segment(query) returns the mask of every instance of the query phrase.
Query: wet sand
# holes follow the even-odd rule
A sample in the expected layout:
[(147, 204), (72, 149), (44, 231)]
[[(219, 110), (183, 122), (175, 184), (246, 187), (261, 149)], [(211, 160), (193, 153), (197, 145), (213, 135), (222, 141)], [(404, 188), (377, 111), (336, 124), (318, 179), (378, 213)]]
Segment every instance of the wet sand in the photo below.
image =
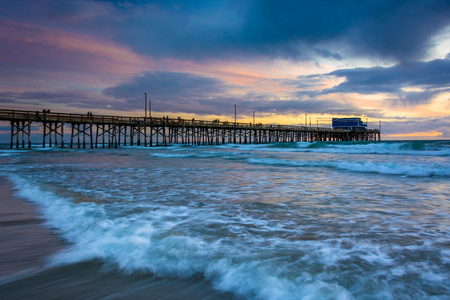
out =
[(12, 184), (6, 177), (0, 176), (0, 273), (0, 277), (21, 272), (25, 272), (30, 271), (43, 265), (47, 257), (56, 252), (64, 247), (63, 242), (57, 238), (57, 236), (45, 227), (43, 218), (39, 215), (39, 211), (37, 207), (14, 195), (14, 189)]

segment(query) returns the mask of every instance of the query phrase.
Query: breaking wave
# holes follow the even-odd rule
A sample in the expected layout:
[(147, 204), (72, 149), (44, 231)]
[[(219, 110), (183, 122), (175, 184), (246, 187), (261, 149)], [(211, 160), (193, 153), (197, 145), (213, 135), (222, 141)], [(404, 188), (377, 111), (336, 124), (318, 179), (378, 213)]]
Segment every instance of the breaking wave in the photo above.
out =
[(267, 145), (266, 150), (273, 151), (284, 151), (307, 152), (330, 153), (368, 154), (393, 154), (410, 155), (433, 156), (450, 156), (450, 141), (394, 141), (392, 142), (316, 142), (278, 143)]
[(392, 162), (368, 162), (346, 161), (292, 161), (268, 158), (249, 158), (247, 162), (254, 164), (269, 165), (295, 167), (321, 167), (339, 169), (348, 171), (385, 174), (394, 175), (400, 175), (420, 177), (435, 176), (443, 176), (445, 177), (450, 176), (450, 168), (440, 165), (404, 164), (400, 164)]

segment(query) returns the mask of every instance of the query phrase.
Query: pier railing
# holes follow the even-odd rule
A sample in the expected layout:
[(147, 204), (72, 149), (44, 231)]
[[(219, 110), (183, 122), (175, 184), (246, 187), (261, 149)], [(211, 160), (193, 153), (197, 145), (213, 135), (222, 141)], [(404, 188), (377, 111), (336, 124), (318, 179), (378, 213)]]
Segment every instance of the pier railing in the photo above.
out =
[[(125, 125), (145, 125), (149, 126), (162, 124), (175, 126), (180, 125), (197, 126), (220, 127), (235, 128), (233, 127), (260, 129), (301, 130), (328, 131), (332, 128), (326, 127), (321, 127), (298, 125), (284, 125), (241, 122), (219, 121), (215, 121), (189, 119), (158, 117), (135, 117), (123, 116), (78, 114), (74, 113), (45, 112), (41, 111), (12, 110), (0, 109), (0, 120), (9, 121), (13, 120), (16, 121), (53, 122), (76, 123), (110, 124)], [(337, 132), (344, 132), (347, 130), (341, 129), (333, 129)]]

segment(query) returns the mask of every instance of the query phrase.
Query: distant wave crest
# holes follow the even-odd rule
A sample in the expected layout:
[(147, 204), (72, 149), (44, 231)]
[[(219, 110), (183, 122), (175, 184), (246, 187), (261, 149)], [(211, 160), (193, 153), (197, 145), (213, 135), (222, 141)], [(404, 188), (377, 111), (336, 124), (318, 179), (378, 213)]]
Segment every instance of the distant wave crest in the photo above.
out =
[(266, 158), (251, 158), (247, 161), (252, 164), (273, 165), (299, 167), (319, 167), (332, 168), (357, 172), (376, 173), (394, 175), (399, 175), (419, 177), (438, 176), (450, 176), (450, 168), (436, 165), (423, 165), (419, 164), (413, 165), (403, 165), (390, 162), (381, 163), (377, 162), (368, 162), (346, 161), (339, 162), (333, 161), (290, 161), (278, 159)]
[(317, 142), (277, 143), (268, 145), (266, 149), (273, 151), (285, 151), (308, 152), (335, 153), (364, 154), (395, 154), (410, 155), (433, 156), (450, 156), (450, 141), (397, 141), (393, 142), (389, 141), (383, 142), (375, 142), (370, 141), (366, 142)]

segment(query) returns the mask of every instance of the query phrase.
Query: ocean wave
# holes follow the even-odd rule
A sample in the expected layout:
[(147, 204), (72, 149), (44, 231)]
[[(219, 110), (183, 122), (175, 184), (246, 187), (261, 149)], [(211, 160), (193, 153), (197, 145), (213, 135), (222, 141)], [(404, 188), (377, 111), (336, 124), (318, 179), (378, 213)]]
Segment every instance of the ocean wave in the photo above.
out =
[(434, 165), (436, 166), (414, 164), (404, 165), (393, 163), (364, 162), (363, 162), (340, 162), (332, 164), (337, 168), (351, 171), (362, 172), (378, 173), (383, 174), (398, 175), (402, 175), (418, 177), (441, 176), (447, 177), (450, 176), (450, 169), (439, 165)]
[[(337, 161), (332, 156), (326, 160), (294, 160), (296, 159), (286, 160), (278, 158), (260, 157), (256, 154), (252, 152), (252, 145), (245, 145), (243, 146), (237, 146), (242, 151), (198, 151), (194, 152), (180, 151), (178, 153), (170, 152), (160, 152), (150, 153), (151, 156), (165, 158), (196, 158), (200, 159), (209, 158), (219, 158), (227, 160), (239, 160), (246, 161), (251, 164), (270, 165), (274, 165), (290, 167), (323, 167), (355, 172), (410, 176), (415, 177), (422, 177), (441, 176), (446, 177), (450, 176), (450, 168), (446, 162), (436, 162), (430, 163), (426, 161), (419, 163), (408, 160), (374, 161), (368, 160), (364, 161), (341, 160)], [(282, 152), (293, 152), (312, 152), (310, 146), (303, 144), (292, 144), (284, 145), (279, 149), (279, 145), (259, 146), (257, 151), (263, 149), (271, 151), (276, 148)], [(313, 149), (320, 149), (317, 152), (336, 154), (346, 153), (351, 154), (352, 152), (347, 149), (328, 149), (328, 144), (324, 142), (319, 142), (316, 146), (312, 145)], [(367, 144), (368, 148), (358, 151), (354, 151), (354, 154), (363, 154), (374, 153), (374, 150), (367, 150), (375, 145)], [(304, 151), (297, 151), (299, 147), (303, 147)], [(399, 143), (395, 148), (402, 148)], [(386, 148), (383, 154), (388, 154)], [(396, 154), (406, 154), (400, 151)], [(387, 148), (394, 147), (389, 144)], [(444, 151), (440, 151), (441, 155), (434, 156), (441, 156)], [(425, 156), (430, 156), (425, 151)], [(346, 145), (342, 147), (350, 147)]]
[(285, 143), (280, 143), (266, 144), (262, 151), (285, 152), (307, 152), (326, 153), (371, 154), (410, 155), (433, 156), (450, 156), (450, 141), (397, 141), (393, 142), (389, 141), (384, 142), (360, 141), (358, 142), (307, 142)]
[(242, 152), (237, 152), (229, 151), (225, 152), (219, 151), (209, 151), (193, 152), (181, 151), (177, 153), (169, 152), (171, 153), (164, 153), (160, 152), (150, 153), (150, 156), (162, 158), (197, 158), (201, 159), (206, 158), (219, 158), (232, 160), (237, 159), (241, 159), (248, 156), (250, 153)]
[(400, 175), (416, 177), (442, 176), (446, 177), (450, 176), (450, 168), (440, 165), (407, 164), (402, 164), (386, 162), (372, 162), (368, 161), (364, 162), (352, 161), (295, 161), (267, 158), (249, 158), (248, 162), (252, 164), (271, 165), (277, 166), (298, 167), (324, 167), (356, 172), (385, 174), (392, 175)]
[[(316, 295), (331, 293), (335, 295), (349, 295), (348, 291), (338, 285), (318, 281), (319, 285), (327, 288), (321, 292), (315, 288), (314, 281), (308, 284), (314, 292), (306, 290), (291, 278), (281, 274), (273, 275), (274, 268), (283, 273), (283, 266), (278, 266), (268, 259), (257, 258), (252, 251), (245, 251), (245, 244), (231, 244), (220, 238), (210, 241), (201, 236), (190, 235), (181, 228), (183, 223), (201, 223), (201, 226), (213, 227), (217, 224), (225, 227), (232, 221), (234, 230), (245, 231), (246, 225), (239, 225), (239, 218), (231, 219), (208, 211), (203, 215), (198, 210), (192, 211), (186, 207), (164, 207), (150, 210), (146, 213), (129, 215), (125, 217), (111, 218), (102, 204), (92, 203), (75, 203), (49, 192), (45, 192), (38, 187), (16, 177), (11, 177), (20, 189), (19, 195), (40, 205), (48, 221), (47, 225), (57, 229), (59, 233), (70, 242), (69, 247), (53, 257), (49, 266), (72, 264), (99, 259), (118, 268), (127, 274), (138, 272), (145, 272), (158, 276), (174, 276), (185, 278), (201, 275), (212, 282), (216, 289), (233, 293), (248, 298), (271, 299), (296, 299), (300, 293), (304, 296), (309, 294)], [(264, 229), (264, 222), (246, 217), (242, 224), (257, 224)]]
[(23, 154), (27, 152), (23, 150), (9, 149), (0, 149), (0, 157), (6, 157), (22, 155)]
[[(162, 277), (172, 277), (187, 278), (201, 276), (210, 281), (216, 289), (249, 299), (350, 299), (369, 295), (374, 298), (384, 298), (404, 296), (405, 290), (397, 276), (408, 276), (413, 283), (418, 281), (433, 285), (443, 285), (443, 278), (420, 278), (421, 271), (425, 268), (432, 274), (436, 274), (440, 267), (429, 262), (411, 261), (406, 264), (401, 264), (405, 248), (400, 246), (396, 249), (381, 246), (376, 242), (332, 237), (318, 238), (326, 233), (316, 229), (309, 234), (318, 237), (302, 239), (302, 230), (308, 230), (309, 225), (292, 226), (292, 220), (275, 222), (258, 215), (252, 215), (237, 205), (195, 208), (183, 205), (164, 205), (160, 203), (134, 203), (133, 213), (124, 213), (130, 208), (130, 204), (104, 204), (92, 202), (78, 202), (41, 189), (38, 185), (17, 176), (10, 176), (22, 197), (40, 205), (49, 227), (56, 228), (59, 234), (70, 242), (67, 249), (54, 256), (50, 267), (100, 259), (107, 265), (131, 275), (142, 272)], [(376, 291), (372, 290), (373, 285), (377, 287)]]
[(187, 158), (198, 157), (198, 155), (197, 154), (183, 153), (150, 153), (150, 155), (154, 157), (165, 158)]

